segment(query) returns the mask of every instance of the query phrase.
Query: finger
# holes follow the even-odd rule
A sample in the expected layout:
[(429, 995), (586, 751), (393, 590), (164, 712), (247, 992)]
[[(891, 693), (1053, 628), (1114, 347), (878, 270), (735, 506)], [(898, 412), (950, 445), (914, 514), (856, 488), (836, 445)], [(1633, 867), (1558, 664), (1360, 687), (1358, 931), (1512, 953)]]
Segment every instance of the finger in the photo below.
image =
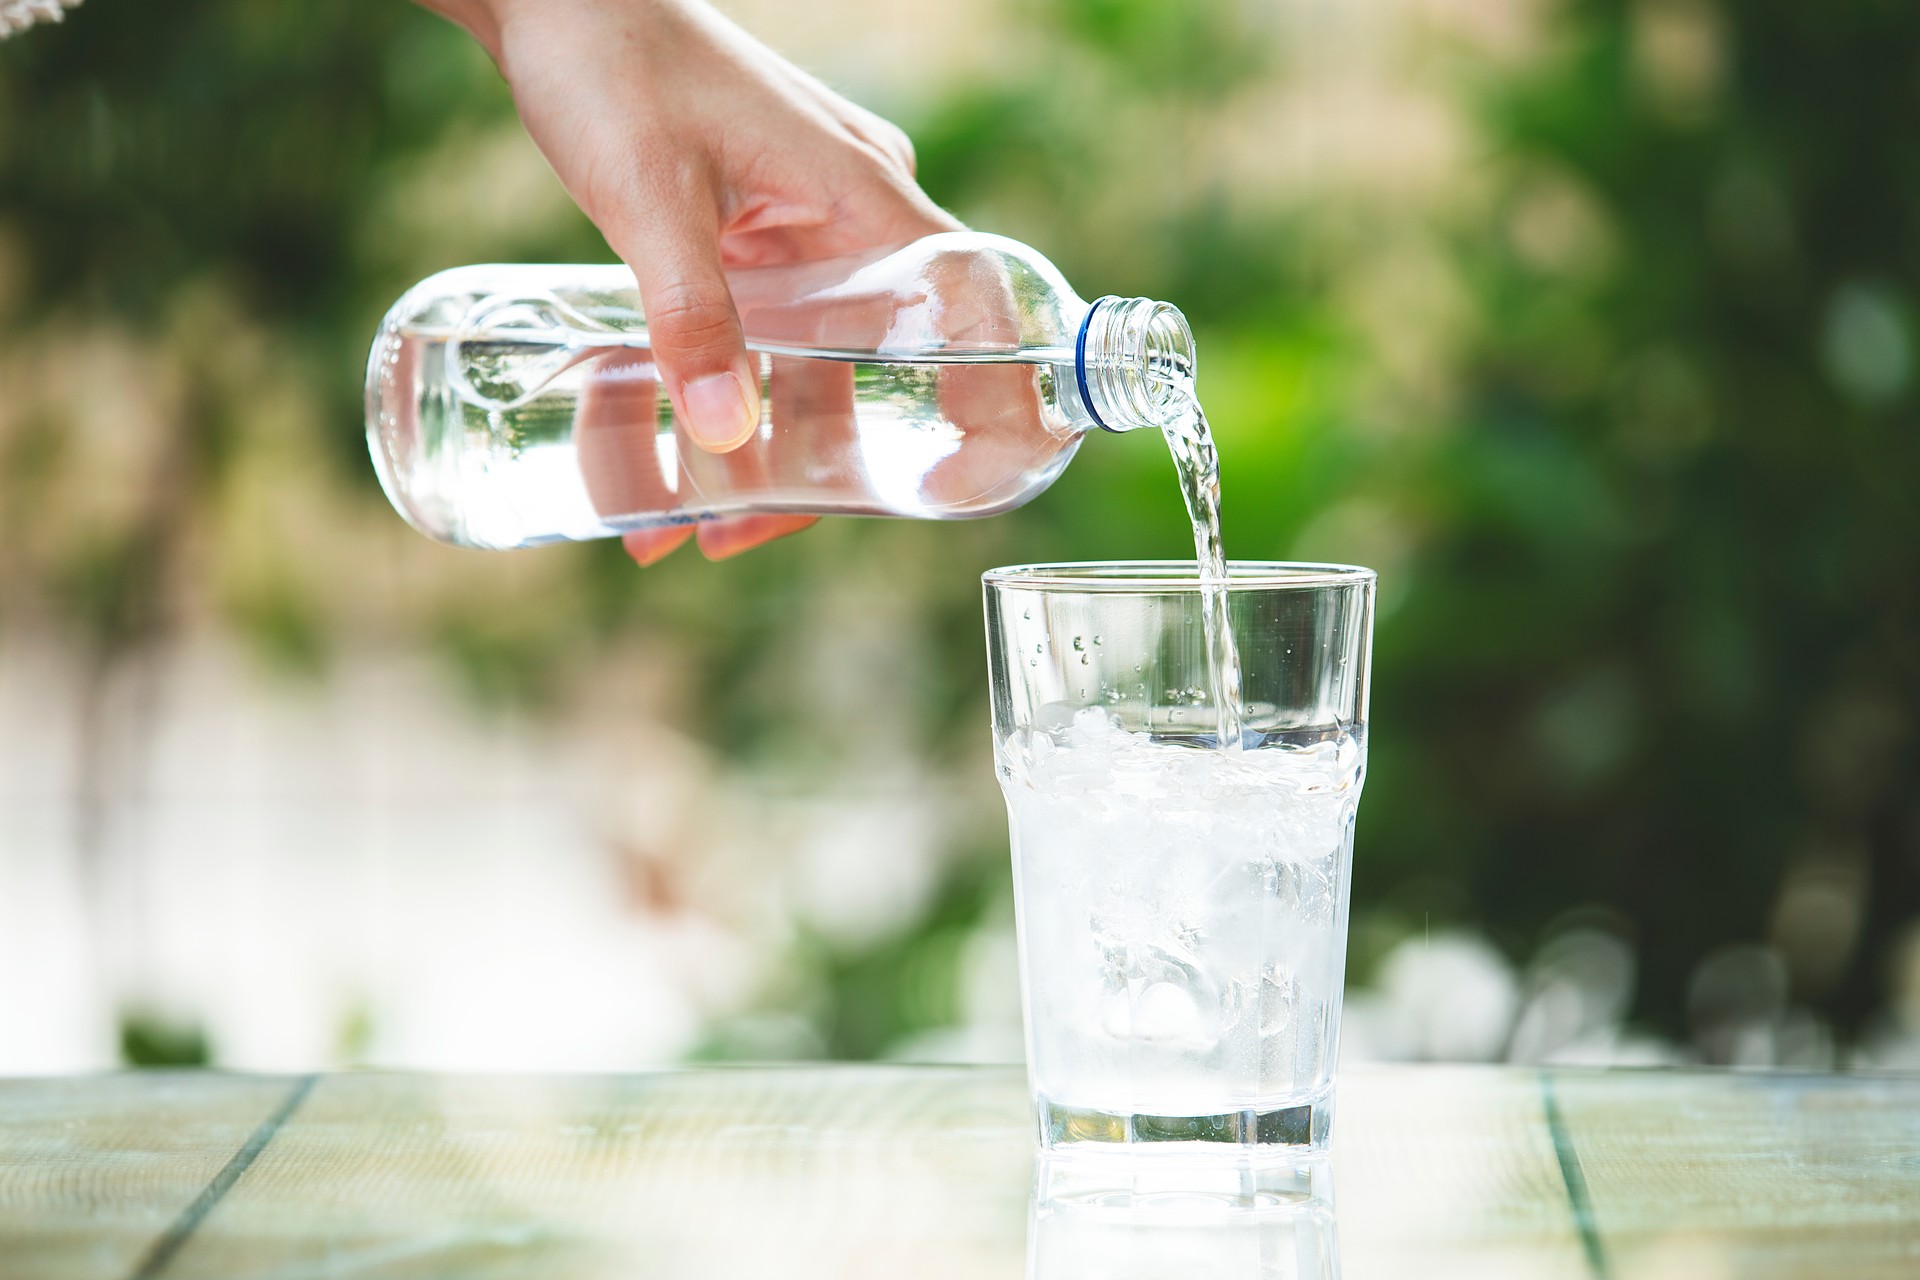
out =
[(1015, 497), (1027, 491), (1034, 471), (1063, 454), (1063, 439), (1049, 428), (1035, 365), (986, 363), (942, 366), (936, 374), (941, 416), (961, 435), (965, 444), (933, 462), (921, 480), (921, 499), (950, 515), (986, 515), (1002, 509)]
[(874, 165), (860, 175), (848, 175), (843, 190), (848, 192), (841, 205), (843, 213), (862, 226), (869, 243), (903, 242), (931, 234), (964, 229), (964, 223), (936, 204), (907, 172)]
[(913, 145), (905, 132), (891, 122), (845, 98), (810, 73), (794, 67), (793, 72), (795, 80), (820, 109), (901, 168), (910, 178), (915, 173), (916, 159)]
[(665, 191), (651, 191), (644, 217), (632, 222), (615, 247), (634, 269), (660, 379), (680, 419), (697, 445), (717, 453), (737, 448), (753, 434), (762, 413), (757, 379), (753, 374), (719, 254), (719, 219), (713, 193), (705, 183), (682, 174), (667, 181)]
[(875, 116), (873, 130), (869, 136), (899, 163), (909, 178), (917, 176), (917, 153), (911, 138), (905, 131)]
[(789, 493), (804, 491), (813, 513), (871, 509), (873, 484), (859, 447), (855, 408), (855, 365), (841, 361), (775, 358), (769, 381), (770, 414), (779, 448), (769, 460), (775, 473), (769, 479)]
[[(1033, 468), (1060, 454), (1063, 441), (1049, 426), (1037, 366), (1018, 362), (941, 365), (936, 375), (941, 415), (962, 434), (966, 444), (936, 462), (923, 478), (923, 498), (955, 513), (984, 514), (998, 509), (1024, 488)], [(940, 254), (928, 263), (928, 274), (944, 304), (938, 322), (942, 338), (950, 345), (986, 351), (1012, 351), (1020, 344), (1021, 314), (1013, 282), (1001, 272), (979, 270), (982, 264), (971, 254)]]
[(580, 398), (575, 412), (574, 441), (583, 481), (595, 512), (602, 520), (616, 526), (674, 511), (685, 504), (678, 460), (670, 434), (663, 450), (658, 425), (658, 385), (656, 368), (647, 353), (621, 350), (594, 359), (583, 369)]
[(688, 541), (695, 534), (696, 526), (690, 524), (635, 531), (622, 535), (622, 542), (629, 555), (643, 568), (656, 563)]
[(697, 539), (701, 552), (710, 560), (722, 560), (769, 541), (795, 533), (817, 523), (819, 517), (803, 515), (749, 515), (704, 523), (698, 527)]
[(963, 224), (933, 203), (901, 167), (876, 155), (871, 143), (851, 142), (850, 130), (839, 133), (837, 143), (806, 164), (791, 156), (774, 161), (774, 180), (812, 194), (811, 199), (795, 201), (789, 216), (727, 225), (721, 238), (728, 263), (754, 267), (874, 254), (932, 234), (963, 229)]
[(909, 178), (915, 177), (917, 168), (917, 159), (914, 147), (908, 135), (893, 123), (852, 103), (845, 103), (841, 115), (843, 122), (849, 130), (897, 166)]
[[(600, 518), (615, 525), (638, 519), (654, 519), (684, 508), (691, 487), (684, 483), (673, 434), (658, 430), (658, 385), (655, 367), (649, 353), (621, 351), (597, 359), (586, 367), (575, 419), (576, 451), (588, 496)], [(630, 530), (621, 536), (627, 552), (643, 567), (657, 562), (693, 537), (694, 527), (689, 523)]]

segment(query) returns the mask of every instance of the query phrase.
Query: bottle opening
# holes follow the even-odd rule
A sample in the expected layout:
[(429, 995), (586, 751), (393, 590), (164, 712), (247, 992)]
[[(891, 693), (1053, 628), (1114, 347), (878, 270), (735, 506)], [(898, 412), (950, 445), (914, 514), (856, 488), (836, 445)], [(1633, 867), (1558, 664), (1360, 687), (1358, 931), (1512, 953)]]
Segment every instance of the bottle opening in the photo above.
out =
[(1125, 299), (1110, 296), (1095, 301), (1083, 322), (1075, 354), (1081, 394), (1096, 424), (1112, 432), (1160, 426), (1190, 398), (1196, 365), (1195, 340), (1183, 315), (1170, 304), (1146, 298)]

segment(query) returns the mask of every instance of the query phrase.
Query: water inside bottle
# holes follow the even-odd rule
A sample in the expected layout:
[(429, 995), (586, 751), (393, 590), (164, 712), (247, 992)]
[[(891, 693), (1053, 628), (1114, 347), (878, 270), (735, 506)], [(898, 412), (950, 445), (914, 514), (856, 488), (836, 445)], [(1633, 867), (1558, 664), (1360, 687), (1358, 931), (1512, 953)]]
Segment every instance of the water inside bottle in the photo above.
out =
[(691, 443), (676, 420), (642, 334), (594, 334), (589, 340), (515, 321), (511, 307), (483, 332), (403, 324), (387, 335), (383, 358), (396, 391), (382, 398), (376, 448), (386, 452), (381, 473), (402, 512), (432, 535), (462, 545), (499, 549), (617, 535), (631, 530), (766, 512), (956, 519), (990, 515), (1017, 505), (1052, 481), (1080, 443), (1061, 400), (1067, 381), (1047, 356), (1072, 360), (1069, 353), (1036, 351), (1015, 362), (965, 356), (892, 362), (868, 353), (822, 352), (788, 355), (756, 347), (767, 417), (745, 446), (715, 455)]

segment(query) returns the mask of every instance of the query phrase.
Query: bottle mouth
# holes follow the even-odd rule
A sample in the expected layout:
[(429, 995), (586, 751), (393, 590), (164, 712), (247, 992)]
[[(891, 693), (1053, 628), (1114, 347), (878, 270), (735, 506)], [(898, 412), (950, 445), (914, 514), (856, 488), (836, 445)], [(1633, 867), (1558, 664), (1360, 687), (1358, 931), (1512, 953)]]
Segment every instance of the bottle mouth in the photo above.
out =
[(1163, 425), (1191, 395), (1197, 361), (1194, 338), (1182, 313), (1170, 304), (1151, 299), (1108, 296), (1093, 302), (1082, 325), (1076, 346), (1076, 369), (1083, 399), (1096, 425), (1113, 432)]

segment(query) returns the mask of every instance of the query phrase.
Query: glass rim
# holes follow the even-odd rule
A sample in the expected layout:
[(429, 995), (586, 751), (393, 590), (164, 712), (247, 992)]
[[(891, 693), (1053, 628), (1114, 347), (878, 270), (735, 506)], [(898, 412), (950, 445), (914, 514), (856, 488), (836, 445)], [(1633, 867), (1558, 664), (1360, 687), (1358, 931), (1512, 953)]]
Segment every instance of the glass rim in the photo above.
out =
[[(1196, 594), (1202, 589), (1195, 561), (1166, 559), (1036, 563), (995, 568), (982, 574), (983, 585), (1002, 589), (1051, 589), (1098, 593)], [(1261, 561), (1227, 561), (1229, 590), (1295, 590), (1371, 584), (1378, 578), (1374, 570), (1362, 566), (1325, 562)]]

